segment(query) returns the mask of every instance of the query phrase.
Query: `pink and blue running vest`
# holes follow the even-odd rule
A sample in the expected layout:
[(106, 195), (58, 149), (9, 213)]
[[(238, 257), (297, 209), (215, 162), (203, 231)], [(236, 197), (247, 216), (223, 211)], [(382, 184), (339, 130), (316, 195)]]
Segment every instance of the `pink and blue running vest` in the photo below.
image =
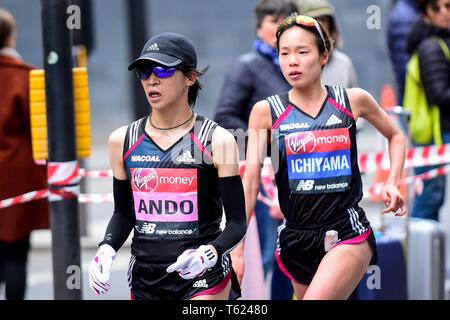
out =
[(272, 96), (267, 98), (271, 106), (272, 120), (272, 148), (271, 156), (278, 190), (280, 207), (287, 221), (300, 224), (315, 224), (322, 223), (346, 213), (347, 209), (356, 206), (362, 197), (362, 181), (357, 159), (356, 130), (356, 125), (345, 89), (337, 86), (327, 86), (327, 96), (317, 116), (312, 117), (290, 102), (287, 93)]
[(148, 117), (137, 120), (128, 127), (124, 145), (124, 163), (132, 189), (136, 220), (134, 234), (131, 247), (131, 252), (138, 260), (161, 263), (174, 261), (184, 250), (208, 243), (219, 235), (222, 216), (222, 203), (219, 192), (218, 183), (218, 174), (213, 163), (211, 151), (211, 138), (217, 123), (198, 115), (193, 128), (169, 148), (165, 150), (161, 149), (144, 130)]

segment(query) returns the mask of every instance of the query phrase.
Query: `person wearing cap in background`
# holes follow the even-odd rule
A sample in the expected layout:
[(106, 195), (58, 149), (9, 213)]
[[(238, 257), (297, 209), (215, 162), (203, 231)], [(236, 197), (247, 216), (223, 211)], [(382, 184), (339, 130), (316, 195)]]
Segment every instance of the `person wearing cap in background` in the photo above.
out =
[[(253, 43), (253, 51), (241, 55), (230, 67), (225, 77), (215, 112), (215, 120), (218, 124), (227, 129), (242, 129), (245, 133), (248, 129), (248, 122), (251, 109), (257, 101), (277, 92), (289, 90), (291, 87), (282, 75), (278, 61), (278, 54), (275, 48), (277, 26), (285, 17), (297, 10), (295, 2), (290, 0), (259, 0), (254, 9), (254, 14), (256, 22), (256, 38)], [(262, 201), (258, 200), (255, 209), (255, 214), (261, 251), (264, 275), (268, 280), (268, 275), (272, 272), (272, 298), (279, 299), (288, 299), (292, 298), (293, 289), (288, 278), (278, 270), (274, 256), (276, 244), (276, 233), (283, 217), (277, 205), (270, 207)], [(243, 244), (233, 251), (233, 261), (243, 260)], [(236, 267), (236, 272), (241, 282), (245, 270)], [(265, 197), (269, 197), (262, 186), (260, 192)], [(245, 151), (241, 156), (245, 157)]]
[[(128, 69), (135, 70), (149, 102), (149, 115), (114, 131), (109, 138), (109, 151), (113, 175), (114, 212), (107, 227), (105, 236), (89, 266), (89, 283), (94, 292), (98, 294), (106, 293), (110, 287), (109, 280), (112, 263), (116, 254), (134, 227), (128, 276), (132, 299), (158, 300), (221, 299), (236, 298), (240, 296), (239, 284), (233, 271), (229, 252), (240, 242), (246, 232), (245, 205), (242, 182), (238, 172), (238, 149), (233, 136), (214, 122), (192, 111), (202, 84), (197, 80), (207, 69), (197, 70), (197, 56), (192, 42), (185, 37), (175, 33), (164, 33), (153, 37), (144, 45), (140, 57), (131, 63)], [(225, 227), (222, 232), (220, 226), (223, 210), (226, 217)]]
[[(29, 101), (29, 72), (35, 67), (23, 61), (16, 49), (17, 26), (14, 18), (10, 12), (0, 8), (0, 153), (0, 166), (1, 170), (0, 191), (0, 200), (2, 200), (21, 195), (28, 192), (47, 189), (47, 181), (46, 166), (39, 166), (34, 163), (32, 153)], [(27, 259), (30, 246), (30, 235), (33, 230), (40, 229), (46, 229), (50, 228), (49, 213), (49, 206), (47, 198), (24, 203), (16, 204), (10, 207), (0, 209), (0, 285), (5, 284), (5, 296), (7, 300), (24, 300), (26, 291)]]
[(335, 8), (326, 0), (298, 0), (297, 5), (299, 14), (313, 17), (320, 21), (328, 31), (334, 42), (334, 46), (329, 58), (328, 62), (325, 66), (323, 71), (322, 78), (324, 85), (337, 85), (346, 88), (358, 87), (357, 76), (352, 61), (346, 54), (339, 50), (343, 45), (342, 37), (339, 31), (338, 25), (335, 13)]

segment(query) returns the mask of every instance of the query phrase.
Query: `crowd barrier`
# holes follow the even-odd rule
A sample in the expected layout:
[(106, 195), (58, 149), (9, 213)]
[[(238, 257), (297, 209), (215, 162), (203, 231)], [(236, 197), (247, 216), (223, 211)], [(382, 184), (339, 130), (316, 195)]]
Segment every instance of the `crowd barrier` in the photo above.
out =
[[(450, 171), (450, 144), (445, 144), (441, 146), (424, 146), (407, 149), (404, 168), (408, 169), (425, 166), (434, 165), (445, 165), (431, 170), (419, 175), (414, 175), (402, 179), (402, 184), (409, 184), (414, 183), (414, 192), (421, 193), (422, 181), (428, 179), (443, 175)], [(78, 185), (71, 187), (66, 187), (55, 189), (45, 189), (33, 191), (0, 201), (0, 209), (21, 203), (45, 198), (49, 198), (49, 201), (57, 201), (61, 199), (77, 196), (80, 203), (101, 203), (113, 201), (112, 193), (103, 193), (81, 194)], [(65, 186), (78, 183), (83, 178), (112, 178), (113, 174), (111, 169), (89, 171), (79, 167), (77, 161), (68, 161), (70, 162), (52, 163), (47, 163), (48, 180), (49, 184)], [(261, 174), (261, 182), (267, 196), (259, 194), (257, 198), (270, 206), (277, 205), (277, 191), (274, 187), (274, 171), (271, 165), (270, 158), (266, 158), (264, 164)], [(359, 157), (359, 165), (361, 173), (372, 172), (389, 169), (389, 155), (384, 152), (376, 152), (374, 153), (362, 153)], [(378, 182), (364, 190), (364, 199), (369, 200), (375, 196), (380, 194), (383, 182)], [(244, 169), (246, 162), (240, 161), (240, 171)]]

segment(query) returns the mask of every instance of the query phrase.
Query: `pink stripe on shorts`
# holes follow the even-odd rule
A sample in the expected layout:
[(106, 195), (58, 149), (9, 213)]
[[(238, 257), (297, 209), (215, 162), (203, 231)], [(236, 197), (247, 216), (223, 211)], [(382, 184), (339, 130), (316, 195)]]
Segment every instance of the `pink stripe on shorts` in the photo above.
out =
[(371, 231), (371, 230), (370, 226), (367, 231), (360, 235), (353, 238), (352, 238), (342, 241), (339, 242), (334, 245), (333, 248), (339, 245), (344, 244), (353, 244), (360, 243), (366, 240), (368, 237)]
[(279, 255), (278, 250), (275, 250), (275, 258), (278, 265), (281, 271), (288, 277), (292, 280), (297, 282), (294, 278), (289, 272), (283, 264)]

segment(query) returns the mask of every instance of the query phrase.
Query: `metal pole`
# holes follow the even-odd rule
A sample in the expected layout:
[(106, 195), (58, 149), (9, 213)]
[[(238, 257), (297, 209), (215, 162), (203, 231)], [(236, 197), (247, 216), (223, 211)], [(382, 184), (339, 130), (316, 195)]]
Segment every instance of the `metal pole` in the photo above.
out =
[[(92, 15), (92, 0), (71, 0), (71, 4), (80, 7), (81, 21), (80, 29), (72, 29), (73, 45), (75, 50), (72, 54), (76, 67), (83, 67), (87, 68), (87, 57), (94, 47), (94, 35)], [(88, 215), (87, 204), (81, 203), (79, 206), (80, 232), (81, 236), (88, 236)], [(86, 180), (82, 179), (80, 182), (80, 193), (86, 193), (87, 185)], [(85, 168), (85, 160), (81, 157), (79, 160), (79, 165), (81, 168)]]
[(71, 0), (71, 4), (79, 7), (81, 15), (81, 24), (79, 29), (76, 28), (72, 30), (73, 36), (73, 45), (78, 46), (83, 45), (86, 49), (87, 55), (93, 50), (95, 46), (94, 31), (93, 17), (92, 12), (93, 10), (92, 5), (92, 0)]
[[(66, 27), (67, 9), (71, 4), (69, 0), (41, 0), (41, 12), (43, 39), (46, 99), (48, 142), (48, 159), (50, 163), (76, 161), (75, 118), (74, 111), (73, 88), (71, 45), (70, 30)], [(64, 198), (59, 201), (52, 201), (50, 207), (50, 216), (52, 235), (52, 248), (54, 291), (54, 298), (64, 300), (78, 300), (82, 299), (81, 282), (81, 267), (78, 206), (77, 196), (69, 198)], [(48, 184), (51, 189), (57, 189), (65, 186)]]
[[(130, 61), (140, 56), (141, 50), (148, 39), (147, 32), (147, 23), (148, 17), (146, 14), (145, 0), (134, 0), (132, 1), (126, 0), (128, 24), (129, 38), (129, 49)], [(149, 105), (141, 86), (140, 82), (136, 81), (136, 78), (133, 73), (130, 77), (132, 85), (132, 95), (134, 110), (133, 108), (135, 120), (141, 118), (149, 113)]]

